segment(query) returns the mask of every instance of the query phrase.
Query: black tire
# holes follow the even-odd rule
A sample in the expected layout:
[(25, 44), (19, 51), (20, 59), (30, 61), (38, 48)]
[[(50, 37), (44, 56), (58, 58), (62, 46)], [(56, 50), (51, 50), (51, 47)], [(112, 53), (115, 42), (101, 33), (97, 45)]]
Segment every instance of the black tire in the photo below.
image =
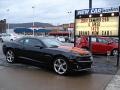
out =
[(13, 51), (14, 50), (9, 49), (8, 51), (7, 49), (6, 56), (6, 61), (9, 63), (15, 63), (16, 59), (16, 57)]
[(62, 57), (59, 57), (55, 58), (55, 59), (53, 63), (53, 68), (56, 73), (60, 75), (65, 75), (69, 72), (69, 68), (68, 63), (66, 59)]
[(13, 39), (9, 40), (12, 41), (13, 41)]
[(112, 56), (117, 56), (118, 54), (118, 50), (117, 49), (113, 49), (111, 53)]

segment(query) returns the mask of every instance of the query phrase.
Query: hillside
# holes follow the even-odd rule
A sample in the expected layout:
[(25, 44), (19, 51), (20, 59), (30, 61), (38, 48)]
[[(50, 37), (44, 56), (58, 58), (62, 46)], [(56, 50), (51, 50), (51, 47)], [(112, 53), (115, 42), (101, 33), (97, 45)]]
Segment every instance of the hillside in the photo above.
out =
[[(13, 23), (9, 25), (9, 28), (12, 29), (19, 27), (24, 27), (28, 28), (32, 26), (33, 23)], [(53, 25), (48, 23), (45, 23), (35, 22), (35, 26), (40, 27), (53, 27)]]

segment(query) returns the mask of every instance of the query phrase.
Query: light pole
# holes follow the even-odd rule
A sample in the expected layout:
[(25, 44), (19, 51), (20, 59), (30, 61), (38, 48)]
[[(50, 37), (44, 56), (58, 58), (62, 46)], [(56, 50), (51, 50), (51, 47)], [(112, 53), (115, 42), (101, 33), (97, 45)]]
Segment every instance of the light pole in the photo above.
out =
[[(72, 32), (69, 30), (68, 29), (69, 36), (69, 40), (71, 36), (70, 34)], [(67, 12), (70, 17), (70, 14), (73, 12), (70, 11), (68, 12)], [(69, 18), (69, 17), (68, 16), (68, 18)]]
[(92, 0), (89, 0), (89, 9), (93, 8), (92, 7)]
[(32, 25), (33, 35), (34, 37), (34, 25), (35, 27), (34, 23), (35, 24), (34, 21), (34, 20), (35, 8), (36, 7), (32, 6), (33, 12), (33, 24)]
[[(91, 36), (89, 36), (89, 49), (92, 53), (92, 49), (91, 40)], [(89, 14), (91, 14), (91, 12), (90, 12), (92, 8), (92, 0), (89, 0)]]
[(8, 19), (9, 11), (11, 10), (7, 9), (6, 12), (7, 10), (7, 33), (9, 33), (9, 26)]

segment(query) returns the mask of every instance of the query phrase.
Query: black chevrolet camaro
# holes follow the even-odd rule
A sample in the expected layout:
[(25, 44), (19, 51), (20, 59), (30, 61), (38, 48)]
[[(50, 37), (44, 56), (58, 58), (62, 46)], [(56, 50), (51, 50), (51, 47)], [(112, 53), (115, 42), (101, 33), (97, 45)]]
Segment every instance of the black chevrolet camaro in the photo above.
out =
[(12, 63), (13, 63), (18, 59), (16, 58), (26, 59), (38, 62), (44, 64), (45, 64), (53, 68), (56, 73), (62, 75), (67, 73), (72, 70), (77, 71), (87, 70), (91, 69), (92, 61), (92, 56), (90, 52), (85, 50), (86, 49), (82, 49), (75, 47), (66, 46), (61, 43), (55, 39), (54, 38), (38, 37), (25, 37), (18, 39), (12, 42), (5, 42), (3, 45), (3, 53), (5, 54), (7, 62)]

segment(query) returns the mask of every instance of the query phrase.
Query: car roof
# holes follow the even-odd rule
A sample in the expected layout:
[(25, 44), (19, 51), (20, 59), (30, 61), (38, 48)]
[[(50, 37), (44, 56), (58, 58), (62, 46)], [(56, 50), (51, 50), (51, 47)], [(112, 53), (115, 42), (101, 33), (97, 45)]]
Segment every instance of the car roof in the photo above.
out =
[(53, 37), (47, 37), (35, 36), (24, 36), (21, 38), (29, 38), (40, 39), (40, 40), (43, 39), (56, 39)]

